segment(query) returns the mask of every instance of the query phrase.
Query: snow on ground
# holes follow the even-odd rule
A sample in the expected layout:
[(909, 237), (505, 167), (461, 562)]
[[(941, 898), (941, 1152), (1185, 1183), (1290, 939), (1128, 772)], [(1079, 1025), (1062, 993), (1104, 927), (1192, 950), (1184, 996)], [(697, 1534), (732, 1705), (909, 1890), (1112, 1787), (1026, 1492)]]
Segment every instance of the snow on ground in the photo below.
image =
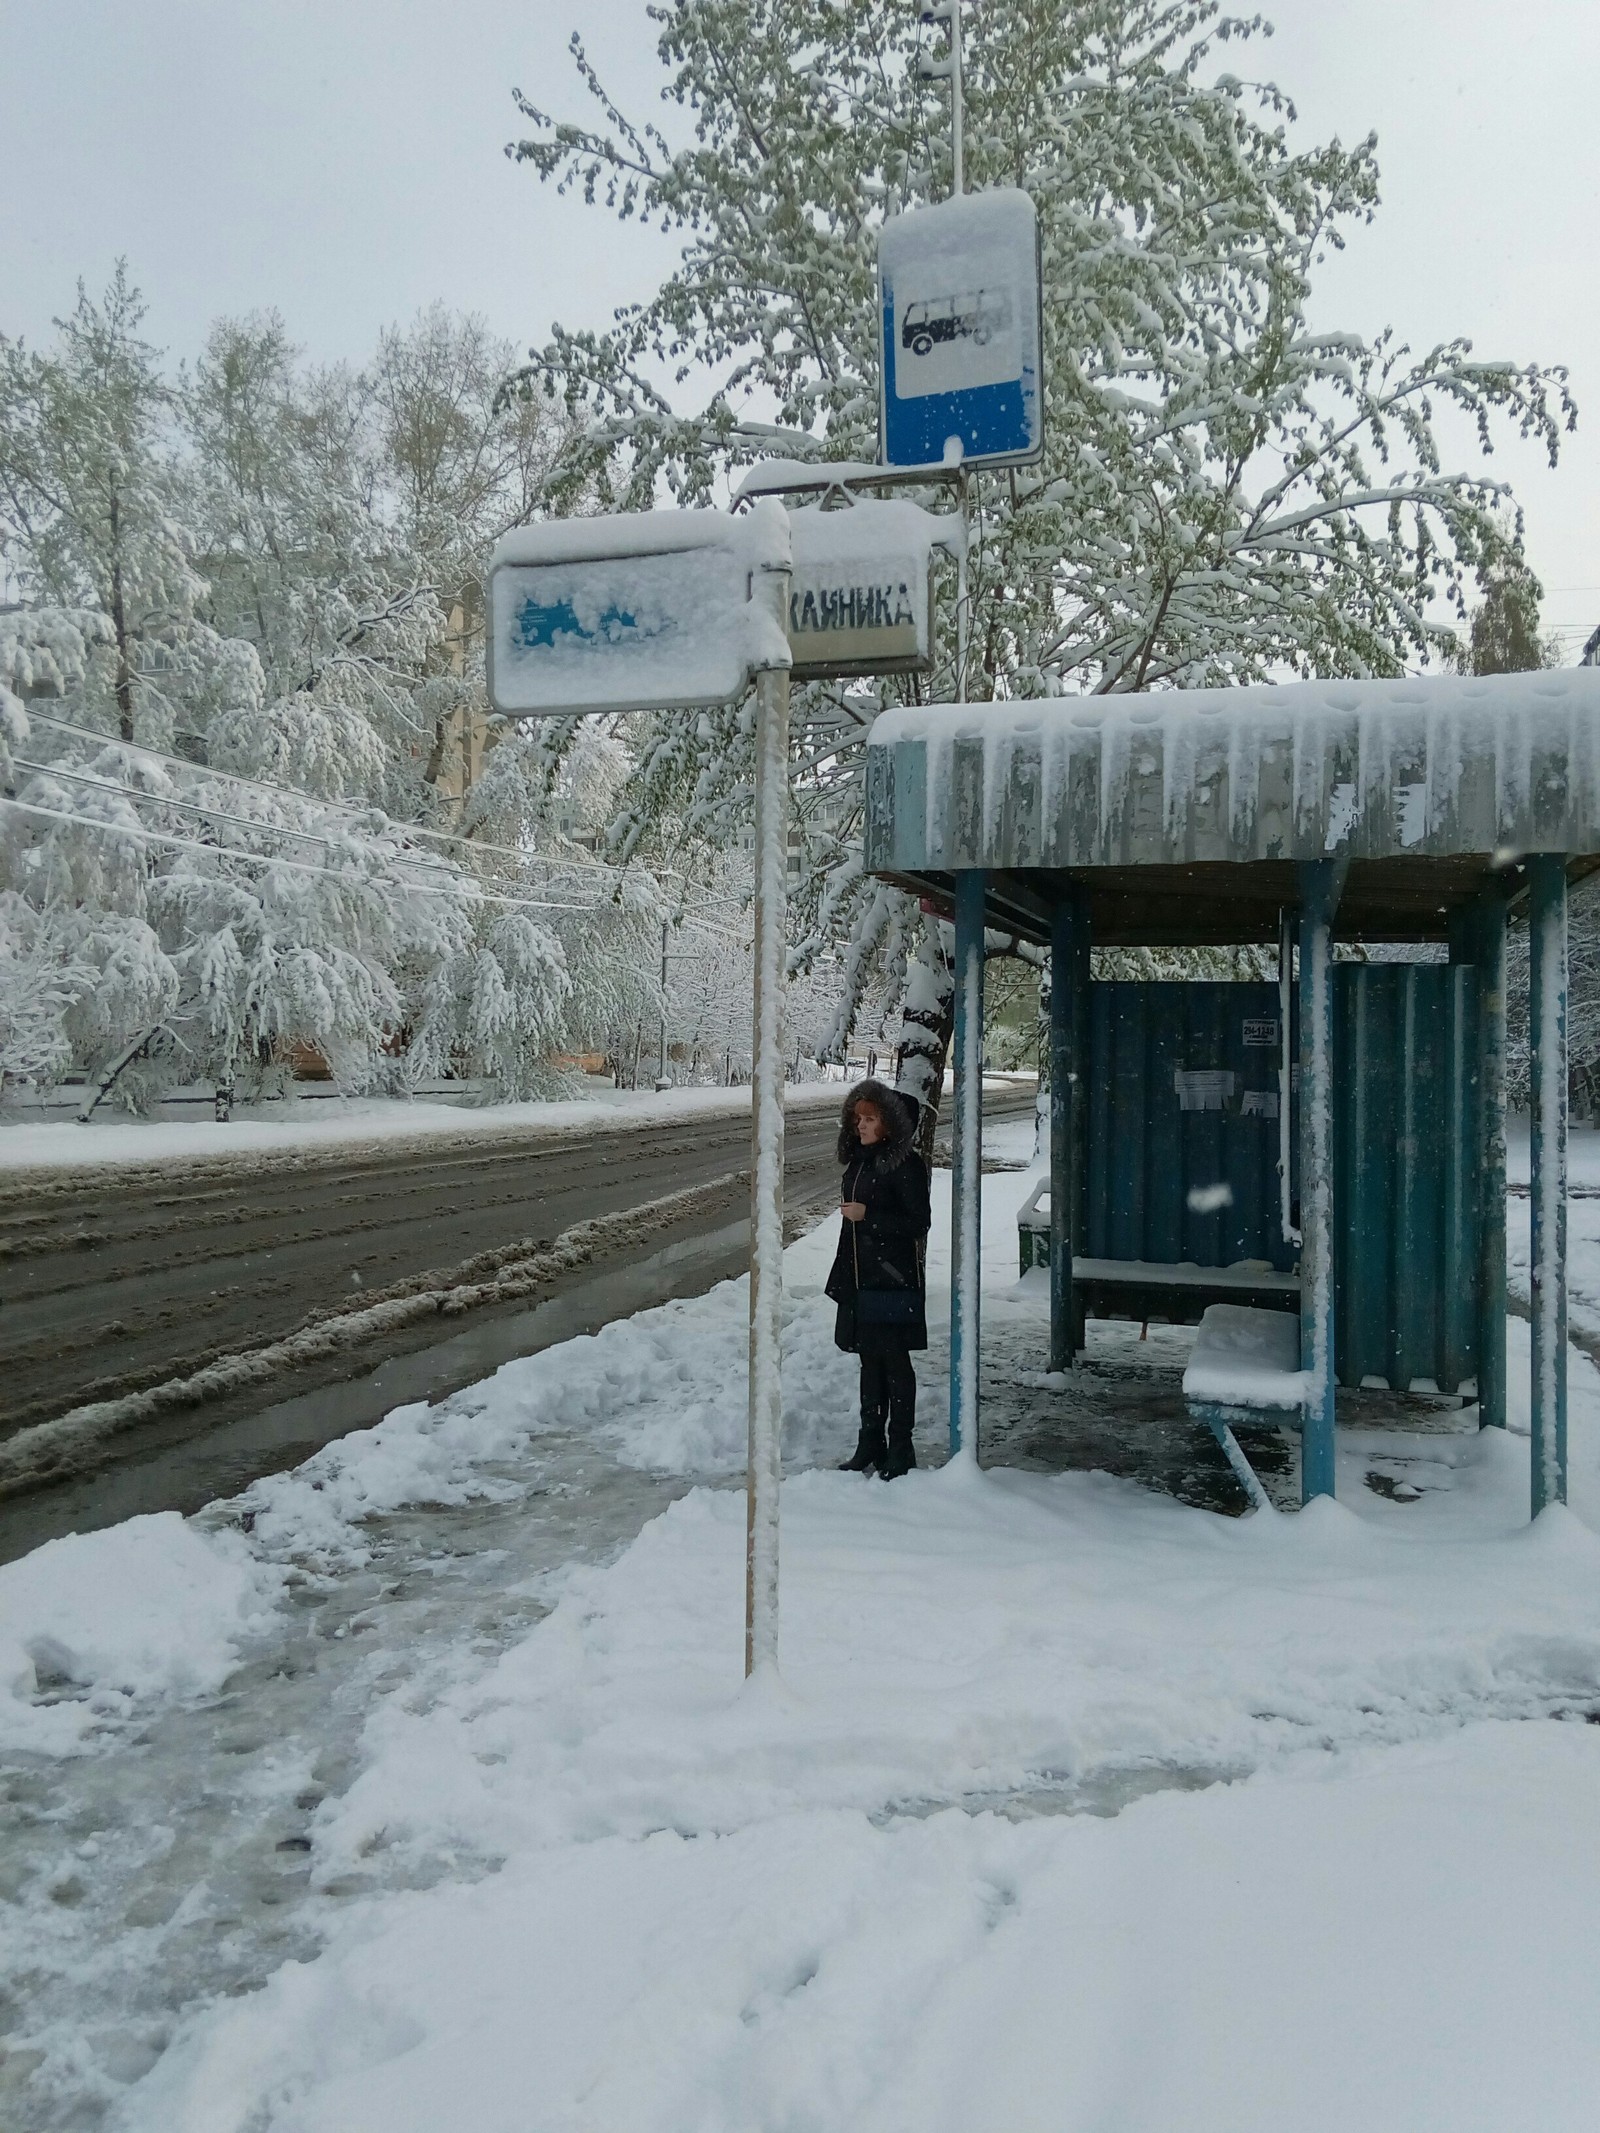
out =
[(220, 1686), (237, 1664), (243, 1646), (266, 1631), (283, 1583), (280, 1571), (251, 1552), (238, 1534), (204, 1532), (170, 1512), (136, 1518), (93, 1534), (63, 1536), (0, 1568), (0, 1747), (50, 1754), (79, 1749), (87, 1733), (168, 1697), (197, 1695)]
[[(831, 1222), (789, 1252), (781, 1681), (740, 1684), (744, 1540), (742, 1283), (512, 1365), (438, 1410), (405, 1410), (245, 1498), (256, 1560), (345, 1577), (395, 1504), (527, 1490), (544, 1442), (575, 1431), (641, 1470), (703, 1475), (611, 1561), (572, 1563), (547, 1583), (551, 1611), (495, 1648), (464, 1638), (450, 1666), (375, 1689), (350, 1776), (309, 1818), (316, 1949), (249, 1991), (191, 2009), (155, 2066), (122, 2078), (109, 2122), (123, 2133), (589, 2133), (835, 2129), (916, 2133), (1210, 2133), (1403, 2127), (1588, 2129), (1600, 2060), (1587, 1989), (1600, 1876), (1600, 1634), (1600, 1372), (1573, 1356), (1573, 1505), (1527, 1525), (1527, 1444), (1514, 1430), (1437, 1439), (1437, 1472), (1417, 1502), (1388, 1501), (1360, 1485), (1369, 1449), (1341, 1443), (1340, 1499), (1295, 1517), (1220, 1518), (1101, 1475), (924, 1469), (891, 1486), (832, 1470), (853, 1439), (850, 1362), (830, 1347)], [(1040, 1319), (1039, 1284), (1016, 1282), (1014, 1217), (1031, 1179), (1005, 1172), (984, 1179), (986, 1313)], [(948, 1177), (938, 1178), (930, 1287), (935, 1320), (947, 1285)], [(919, 1441), (935, 1451), (944, 1414), (927, 1364)], [(990, 1153), (1027, 1154), (1026, 1120)]]
[[(1569, 1185), (1578, 1189), (1567, 1207), (1569, 1318), (1574, 1334), (1600, 1341), (1600, 1130), (1574, 1127), (1569, 1137)], [(1508, 1284), (1512, 1297), (1526, 1307), (1529, 1300), (1529, 1246), (1531, 1203), (1525, 1191), (1507, 1198)], [(1530, 1174), (1530, 1143), (1526, 1121), (1515, 1123), (1508, 1133), (1508, 1178), (1526, 1188)]]
[[(509, 1103), (471, 1108), (423, 1099), (320, 1097), (237, 1109), (226, 1125), (210, 1119), (140, 1119), (99, 1113), (87, 1123), (0, 1117), (0, 1172), (149, 1162), (343, 1146), (383, 1145), (444, 1135), (460, 1136), (546, 1130), (571, 1133), (623, 1120), (645, 1126), (703, 1113), (749, 1114), (749, 1088), (677, 1088), (662, 1092), (597, 1089), (592, 1094), (566, 1101)], [(799, 1084), (788, 1091), (789, 1105), (838, 1104), (843, 1090), (837, 1082)]]
[[(617, 1090), (596, 1082), (589, 1093), (574, 1099), (467, 1107), (428, 1099), (311, 1097), (257, 1106), (238, 1106), (226, 1125), (204, 1117), (140, 1119), (104, 1110), (84, 1125), (74, 1119), (41, 1121), (16, 1111), (0, 1113), (0, 1177), (4, 1172), (164, 1162), (179, 1158), (225, 1157), (277, 1151), (379, 1145), (451, 1135), (587, 1131), (601, 1124), (660, 1124), (699, 1114), (748, 1116), (749, 1088), (680, 1087), (665, 1091)], [(845, 1091), (842, 1079), (792, 1084), (785, 1093), (788, 1108), (837, 1107)], [(1010, 1089), (1032, 1078), (998, 1075), (985, 1081), (985, 1089)]]

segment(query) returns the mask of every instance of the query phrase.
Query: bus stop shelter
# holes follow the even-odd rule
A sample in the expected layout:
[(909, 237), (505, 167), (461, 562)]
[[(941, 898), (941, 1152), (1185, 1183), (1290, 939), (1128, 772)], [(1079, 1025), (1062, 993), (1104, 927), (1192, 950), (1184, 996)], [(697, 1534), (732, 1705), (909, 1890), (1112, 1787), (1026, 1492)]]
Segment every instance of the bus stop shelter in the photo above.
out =
[[(1532, 1510), (1565, 1497), (1568, 888), (1600, 865), (1600, 669), (1496, 677), (1329, 683), (898, 709), (880, 716), (869, 735), (866, 866), (950, 913), (955, 933), (951, 1449), (976, 1452), (984, 931), (1020, 935), (1051, 949), (1051, 1367), (1071, 1364), (1085, 1314), (1123, 1290), (1184, 1306), (1264, 1287), (1299, 1300), (1303, 1498), (1334, 1493), (1336, 1385), (1421, 1384), (1476, 1397), (1482, 1424), (1506, 1423), (1505, 983), (1507, 915), (1525, 907), (1530, 930)], [(1171, 948), (1276, 944), (1277, 985), (1102, 985), (1091, 980), (1090, 947)], [(1384, 961), (1336, 956), (1343, 944), (1390, 950)]]

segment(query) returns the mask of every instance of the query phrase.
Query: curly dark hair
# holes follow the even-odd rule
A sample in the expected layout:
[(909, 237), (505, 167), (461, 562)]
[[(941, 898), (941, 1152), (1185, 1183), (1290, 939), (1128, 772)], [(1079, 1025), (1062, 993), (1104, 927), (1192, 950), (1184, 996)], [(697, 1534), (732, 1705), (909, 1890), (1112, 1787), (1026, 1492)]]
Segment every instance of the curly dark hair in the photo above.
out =
[(843, 1167), (861, 1155), (862, 1147), (856, 1129), (855, 1109), (864, 1102), (878, 1111), (884, 1123), (884, 1145), (897, 1152), (909, 1146), (915, 1133), (917, 1113), (914, 1103), (876, 1079), (865, 1079), (849, 1091), (841, 1108), (837, 1158)]

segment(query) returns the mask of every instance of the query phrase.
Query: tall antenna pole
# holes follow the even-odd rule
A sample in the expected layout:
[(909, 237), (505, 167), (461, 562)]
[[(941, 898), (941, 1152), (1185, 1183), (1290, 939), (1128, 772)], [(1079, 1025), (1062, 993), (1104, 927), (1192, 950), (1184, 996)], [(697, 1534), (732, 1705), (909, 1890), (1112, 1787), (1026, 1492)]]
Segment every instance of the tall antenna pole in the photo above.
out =
[[(922, 57), (918, 70), (923, 79), (949, 79), (951, 94), (952, 197), (960, 197), (965, 190), (962, 0), (924, 0), (919, 19), (925, 25), (942, 24), (948, 33), (949, 47), (943, 58)], [(969, 478), (964, 468), (958, 478), (958, 513), (960, 528), (956, 614), (957, 638), (955, 700), (965, 701), (967, 685), (970, 592), (969, 587), (968, 535)]]
[(925, 0), (919, 19), (923, 25), (944, 24), (949, 38), (949, 50), (942, 58), (923, 57), (918, 65), (922, 79), (949, 79), (951, 86), (952, 195), (959, 197), (964, 191), (962, 0)]
[(961, 9), (962, 0), (946, 0), (946, 14), (949, 26), (952, 106), (952, 193), (958, 197), (964, 192), (963, 89), (963, 47)]
[(949, 191), (957, 196), (966, 191), (966, 160), (962, 143), (962, 0), (925, 0), (919, 20), (926, 23), (942, 22), (949, 35), (949, 49), (942, 60), (930, 60), (926, 54), (917, 64), (917, 71), (924, 81), (947, 81), (949, 85)]

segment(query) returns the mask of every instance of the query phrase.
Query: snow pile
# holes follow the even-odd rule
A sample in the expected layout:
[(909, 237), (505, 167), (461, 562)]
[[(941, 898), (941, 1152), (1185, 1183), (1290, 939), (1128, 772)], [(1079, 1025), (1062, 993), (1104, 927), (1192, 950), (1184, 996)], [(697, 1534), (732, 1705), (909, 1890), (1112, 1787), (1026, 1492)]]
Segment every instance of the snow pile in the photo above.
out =
[(824, 1811), (775, 1818), (721, 1838), (662, 1828), (649, 1837), (531, 1854), (489, 1881), (391, 1901), (315, 1966), (293, 1966), (178, 2047), (119, 2122), (128, 2133), (434, 2133), (469, 2116), (476, 2133), (843, 2127), (863, 2133), (1050, 2133), (1104, 2127), (1132, 2133), (1347, 2133), (1348, 2127), (1577, 2130), (1591, 2125), (1600, 2045), (1572, 1982), (1589, 1974), (1600, 1873), (1600, 1737), (1592, 1728), (1481, 1726), (1439, 1745), (1302, 1765), (1237, 1787), (1146, 1799), (1115, 1819), (1006, 1820), (952, 1813), (876, 1826), (860, 1815)]
[(267, 1629), (282, 1585), (281, 1573), (257, 1559), (238, 1535), (206, 1533), (172, 1512), (136, 1518), (89, 1535), (72, 1535), (47, 1543), (20, 1560), (0, 1567), (0, 1747), (53, 1754), (73, 1751), (95, 1726), (127, 1716), (158, 1698), (202, 1694), (220, 1685), (237, 1662), (243, 1642)]
[[(1600, 1890), (1600, 1731), (1571, 1720), (1600, 1697), (1600, 1540), (1567, 1512), (1525, 1525), (1526, 1449), (1501, 1436), (1474, 1440), (1453, 1489), (1413, 1506), (1324, 1504), (1296, 1520), (1223, 1520), (1099, 1477), (923, 1472), (891, 1487), (829, 1472), (800, 1475), (784, 1486), (783, 1687), (740, 1688), (744, 1505), (736, 1492), (701, 1490), (675, 1504), (610, 1568), (573, 1571), (551, 1616), (430, 1711), (388, 1706), (369, 1725), (364, 1772), (315, 1822), (317, 1877), (451, 1872), (452, 1883), (350, 1912), (322, 1958), (200, 2018), (125, 2105), (124, 2133), (434, 2132), (468, 2094), (480, 2129), (805, 2125), (955, 2128), (1504, 2125), (1511, 2093), (1543, 2128), (1587, 2125), (1600, 2050), (1560, 1981), (1584, 1955)], [(1165, 1786), (1112, 1823), (1027, 1808), (1113, 1807)]]
[[(684, 1087), (661, 1092), (602, 1089), (578, 1099), (508, 1103), (466, 1110), (453, 1104), (394, 1098), (318, 1099), (264, 1106), (252, 1114), (241, 1106), (226, 1125), (209, 1119), (142, 1120), (99, 1113), (89, 1124), (0, 1116), (0, 1172), (213, 1159), (219, 1164), (282, 1151), (347, 1156), (367, 1149), (402, 1152), (405, 1143), (426, 1143), (437, 1149), (445, 1138), (477, 1142), (604, 1129), (609, 1133), (672, 1123), (691, 1114), (749, 1117), (749, 1088)], [(788, 1088), (785, 1109), (838, 1105), (838, 1084), (815, 1083)]]
[[(371, 1518), (410, 1503), (451, 1503), (518, 1493), (523, 1483), (498, 1471), (540, 1433), (562, 1430), (581, 1434), (626, 1463), (654, 1472), (705, 1476), (743, 1472), (747, 1441), (748, 1281), (741, 1276), (697, 1298), (670, 1302), (503, 1367), (493, 1377), (432, 1408), (423, 1402), (395, 1410), (376, 1426), (338, 1439), (292, 1473), (260, 1480), (240, 1501), (260, 1546), (297, 1559), (348, 1560), (365, 1552), (357, 1527)], [(791, 1469), (835, 1455), (842, 1420), (854, 1410), (857, 1364), (833, 1346), (833, 1309), (820, 1294), (834, 1247), (835, 1225), (830, 1222), (785, 1254), (784, 1459)]]
[(1300, 1326), (1298, 1315), (1218, 1303), (1207, 1308), (1196, 1334), (1190, 1362), (1182, 1378), (1185, 1398), (1247, 1408), (1298, 1409), (1309, 1393), (1310, 1377), (1299, 1368)]
[(392, 1708), (373, 1722), (370, 1766), (321, 1822), (319, 1862), (331, 1876), (356, 1870), (371, 1847), (501, 1857), (525, 1847), (670, 1828), (726, 1830), (770, 1812), (965, 1800), (1037, 1784), (1041, 1773), (1076, 1782), (1132, 1767), (1241, 1772), (1312, 1743), (1364, 1744), (1422, 1738), (1469, 1715), (1532, 1716), (1600, 1697), (1600, 1541), (1570, 1513), (1526, 1525), (1526, 1447), (1498, 1436), (1475, 1441), (1451, 1493), (1371, 1519), (1326, 1501), (1294, 1520), (1219, 1519), (1100, 1476), (922, 1473), (891, 1490), (827, 1472), (798, 1475), (784, 1487), (782, 1668), (796, 1707), (754, 1705), (740, 1694), (744, 1512), (741, 1494), (700, 1489), (673, 1506), (610, 1568), (577, 1570), (550, 1619), (482, 1676), (425, 1716)]

